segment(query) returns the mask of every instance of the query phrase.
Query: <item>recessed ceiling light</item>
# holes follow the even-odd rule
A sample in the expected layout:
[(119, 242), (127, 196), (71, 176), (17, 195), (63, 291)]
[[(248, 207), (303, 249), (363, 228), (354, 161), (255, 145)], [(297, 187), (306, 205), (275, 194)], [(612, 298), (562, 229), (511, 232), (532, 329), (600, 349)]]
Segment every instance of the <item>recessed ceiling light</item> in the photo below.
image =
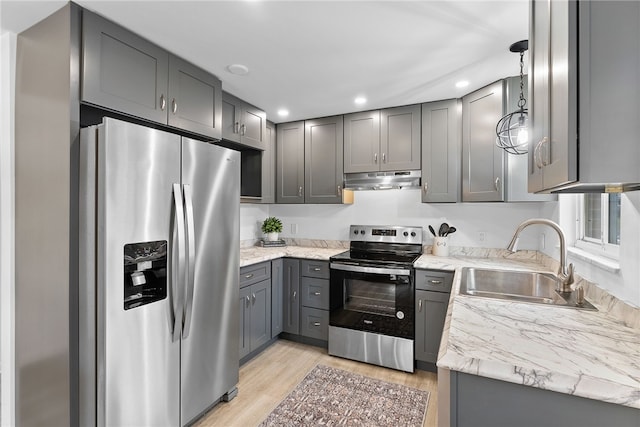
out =
[(468, 86), (469, 85), (469, 81), (463, 80), (464, 81), (459, 81), (454, 85), (458, 88), (463, 88)]
[(248, 74), (249, 70), (247, 66), (240, 64), (232, 64), (227, 67), (227, 70), (231, 73), (237, 75), (243, 76)]
[(354, 101), (356, 105), (362, 105), (366, 103), (367, 101), (368, 100), (364, 97), (360, 96), (358, 97), (356, 97)]
[(281, 117), (285, 117), (289, 115), (289, 111), (285, 109), (281, 109), (277, 111), (277, 114)]

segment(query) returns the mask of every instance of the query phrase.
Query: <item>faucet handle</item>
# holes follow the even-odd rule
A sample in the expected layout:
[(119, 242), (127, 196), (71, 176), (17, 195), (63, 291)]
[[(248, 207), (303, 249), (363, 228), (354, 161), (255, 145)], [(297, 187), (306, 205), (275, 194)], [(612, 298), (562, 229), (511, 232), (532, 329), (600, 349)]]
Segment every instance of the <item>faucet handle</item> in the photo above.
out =
[(570, 292), (572, 291), (571, 286), (574, 282), (574, 267), (573, 263), (570, 263), (567, 267), (567, 271), (566, 273), (562, 272), (562, 292)]

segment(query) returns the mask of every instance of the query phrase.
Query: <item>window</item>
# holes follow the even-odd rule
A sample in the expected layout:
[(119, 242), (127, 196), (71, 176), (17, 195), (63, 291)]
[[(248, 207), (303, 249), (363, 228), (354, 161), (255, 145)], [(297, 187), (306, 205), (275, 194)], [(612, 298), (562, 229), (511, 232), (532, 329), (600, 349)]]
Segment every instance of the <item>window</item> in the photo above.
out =
[(620, 212), (621, 200), (620, 193), (611, 193), (607, 194), (584, 194), (581, 198), (578, 211), (579, 239), (576, 245), (577, 247), (609, 257), (617, 258), (619, 253), (620, 237)]

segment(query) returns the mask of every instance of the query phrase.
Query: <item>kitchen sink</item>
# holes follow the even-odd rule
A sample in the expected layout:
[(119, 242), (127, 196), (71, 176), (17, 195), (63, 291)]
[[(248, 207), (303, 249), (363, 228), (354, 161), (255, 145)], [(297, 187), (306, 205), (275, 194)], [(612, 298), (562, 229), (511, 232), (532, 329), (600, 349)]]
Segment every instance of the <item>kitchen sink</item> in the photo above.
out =
[(462, 294), (473, 296), (540, 304), (545, 304), (591, 310), (598, 310), (585, 299), (581, 305), (577, 303), (576, 292), (561, 293), (555, 290), (559, 288), (557, 276), (549, 273), (524, 271), (484, 269), (480, 268), (467, 267), (462, 269), (460, 292)]

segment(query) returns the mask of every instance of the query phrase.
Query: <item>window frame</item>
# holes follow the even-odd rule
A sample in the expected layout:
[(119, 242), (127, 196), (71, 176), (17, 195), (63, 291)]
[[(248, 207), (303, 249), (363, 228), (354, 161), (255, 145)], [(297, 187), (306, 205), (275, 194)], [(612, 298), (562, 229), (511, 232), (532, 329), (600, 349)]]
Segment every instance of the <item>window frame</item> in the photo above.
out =
[(620, 255), (620, 245), (609, 243), (608, 239), (609, 227), (609, 193), (601, 193), (601, 235), (600, 239), (591, 238), (586, 236), (585, 229), (586, 220), (585, 215), (585, 194), (580, 195), (578, 199), (576, 226), (576, 240), (575, 247), (586, 251), (596, 255), (612, 259), (618, 260)]

